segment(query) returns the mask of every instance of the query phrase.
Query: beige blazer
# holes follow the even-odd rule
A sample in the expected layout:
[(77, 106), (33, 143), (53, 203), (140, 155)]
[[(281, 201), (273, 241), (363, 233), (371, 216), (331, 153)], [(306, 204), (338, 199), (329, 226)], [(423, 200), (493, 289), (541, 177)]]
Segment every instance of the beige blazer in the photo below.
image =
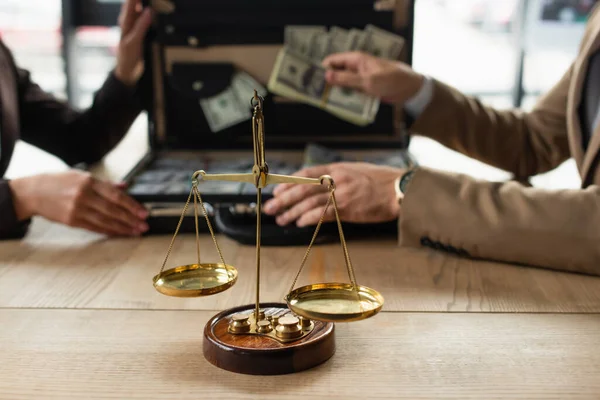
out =
[[(600, 46), (600, 6), (596, 6), (590, 17), (576, 58), (559, 82), (542, 97), (531, 112), (494, 110), (438, 81), (434, 83), (433, 100), (411, 127), (412, 133), (432, 138), (446, 146), (483, 162), (513, 173), (516, 180), (507, 182), (479, 181), (467, 176), (420, 168), (408, 186), (402, 206), (399, 241), (402, 246), (429, 246), (469, 255), (473, 257), (600, 275), (600, 169), (597, 164), (600, 147), (600, 128), (593, 133), (587, 151), (583, 150), (578, 109), (589, 58)], [(575, 190), (545, 190), (520, 184), (530, 176), (552, 170), (571, 157), (575, 159), (582, 181), (582, 188)]]

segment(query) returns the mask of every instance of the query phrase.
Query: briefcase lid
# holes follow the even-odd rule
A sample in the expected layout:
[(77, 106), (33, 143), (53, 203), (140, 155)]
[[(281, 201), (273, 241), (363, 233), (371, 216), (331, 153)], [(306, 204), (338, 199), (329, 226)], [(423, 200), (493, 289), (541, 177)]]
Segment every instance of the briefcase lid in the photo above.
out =
[[(264, 110), (268, 141), (265, 146), (272, 149), (301, 148), (310, 142), (342, 148), (388, 147), (406, 147), (408, 142), (403, 129), (403, 115), (394, 106), (381, 103), (373, 122), (363, 126), (341, 119), (322, 109), (269, 91), (267, 85), (278, 55), (285, 41), (285, 26), (321, 26), (328, 30), (334, 28), (363, 30), (369, 24), (401, 36), (405, 41), (399, 59), (408, 64), (412, 63), (413, 23), (414, 15), (413, 0), (222, 0), (211, 2), (192, 0), (144, 0), (145, 5), (151, 4), (155, 11), (155, 19), (145, 42), (144, 57), (146, 66), (141, 88), (147, 112), (151, 147), (156, 150), (252, 149), (250, 101), (252, 95), (251, 88), (247, 86), (247, 114), (234, 116), (231, 111), (222, 117), (233, 121), (220, 121), (205, 110), (217, 99), (227, 100), (236, 79), (247, 75), (264, 90), (265, 99)], [(243, 99), (244, 94), (237, 90), (237, 100)]]

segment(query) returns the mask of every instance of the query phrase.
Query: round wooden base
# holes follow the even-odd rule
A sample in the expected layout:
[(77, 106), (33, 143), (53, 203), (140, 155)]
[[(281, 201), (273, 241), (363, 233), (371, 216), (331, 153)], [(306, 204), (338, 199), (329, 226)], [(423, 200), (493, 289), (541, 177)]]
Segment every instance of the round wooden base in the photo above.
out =
[[(324, 362), (333, 356), (335, 349), (334, 324), (330, 322), (313, 321), (314, 329), (308, 335), (293, 342), (282, 343), (271, 337), (248, 334), (232, 334), (228, 332), (229, 319), (233, 314), (254, 309), (255, 305), (251, 304), (226, 310), (216, 315), (207, 322), (204, 331), (203, 352), (206, 359), (215, 366), (232, 372), (256, 375), (274, 375), (294, 373), (314, 367)], [(287, 304), (279, 303), (260, 303), (260, 309), (267, 312), (277, 310), (288, 310)]]

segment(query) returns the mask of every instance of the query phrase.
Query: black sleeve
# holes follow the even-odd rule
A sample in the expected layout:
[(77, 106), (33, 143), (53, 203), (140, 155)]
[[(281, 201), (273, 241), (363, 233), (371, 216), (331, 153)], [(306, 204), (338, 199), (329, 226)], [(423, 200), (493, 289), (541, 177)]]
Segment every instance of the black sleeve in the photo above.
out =
[(84, 111), (75, 110), (66, 103), (45, 92), (36, 84), (31, 81), (29, 72), (17, 68), (20, 109), (21, 139), (55, 155), (70, 165), (81, 163), (93, 163), (98, 161), (118, 144), (142, 110), (137, 87), (129, 87), (117, 79), (111, 72), (100, 90), (95, 94), (92, 106)]
[(12, 194), (7, 180), (0, 179), (0, 240), (5, 239), (15, 239), (22, 238), (27, 232), (29, 224), (29, 220), (25, 221), (18, 221), (15, 212)]

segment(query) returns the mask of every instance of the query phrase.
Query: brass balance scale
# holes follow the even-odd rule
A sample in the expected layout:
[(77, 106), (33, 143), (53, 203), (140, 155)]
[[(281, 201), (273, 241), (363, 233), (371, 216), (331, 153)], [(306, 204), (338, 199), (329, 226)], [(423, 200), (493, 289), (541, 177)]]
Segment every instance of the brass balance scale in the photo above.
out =
[[(346, 322), (362, 320), (375, 315), (381, 310), (384, 300), (378, 291), (357, 284), (339, 216), (335, 195), (335, 184), (331, 176), (325, 175), (317, 179), (273, 174), (269, 173), (264, 152), (263, 98), (255, 91), (250, 103), (253, 109), (252, 126), (254, 149), (254, 165), (250, 174), (208, 174), (201, 170), (194, 172), (192, 179), (192, 187), (160, 271), (152, 280), (157, 291), (165, 295), (179, 297), (200, 297), (212, 295), (225, 291), (236, 283), (238, 275), (236, 268), (225, 262), (216, 238), (198, 188), (200, 180), (214, 180), (244, 182), (254, 184), (257, 189), (256, 212), (256, 301), (254, 305), (246, 305), (223, 311), (209, 320), (204, 329), (203, 353), (207, 360), (218, 367), (234, 372), (259, 375), (283, 374), (301, 371), (323, 363), (335, 353), (334, 322)], [(268, 185), (282, 183), (328, 185), (329, 197), (325, 207), (289, 292), (284, 298), (286, 303), (260, 303), (261, 190)], [(335, 212), (345, 263), (351, 283), (317, 283), (294, 289), (322, 224), (326, 212), (332, 203)], [(194, 200), (197, 254), (197, 263), (164, 270), (192, 196)], [(202, 208), (211, 236), (220, 258), (220, 263), (201, 263), (198, 227), (198, 202)]]

